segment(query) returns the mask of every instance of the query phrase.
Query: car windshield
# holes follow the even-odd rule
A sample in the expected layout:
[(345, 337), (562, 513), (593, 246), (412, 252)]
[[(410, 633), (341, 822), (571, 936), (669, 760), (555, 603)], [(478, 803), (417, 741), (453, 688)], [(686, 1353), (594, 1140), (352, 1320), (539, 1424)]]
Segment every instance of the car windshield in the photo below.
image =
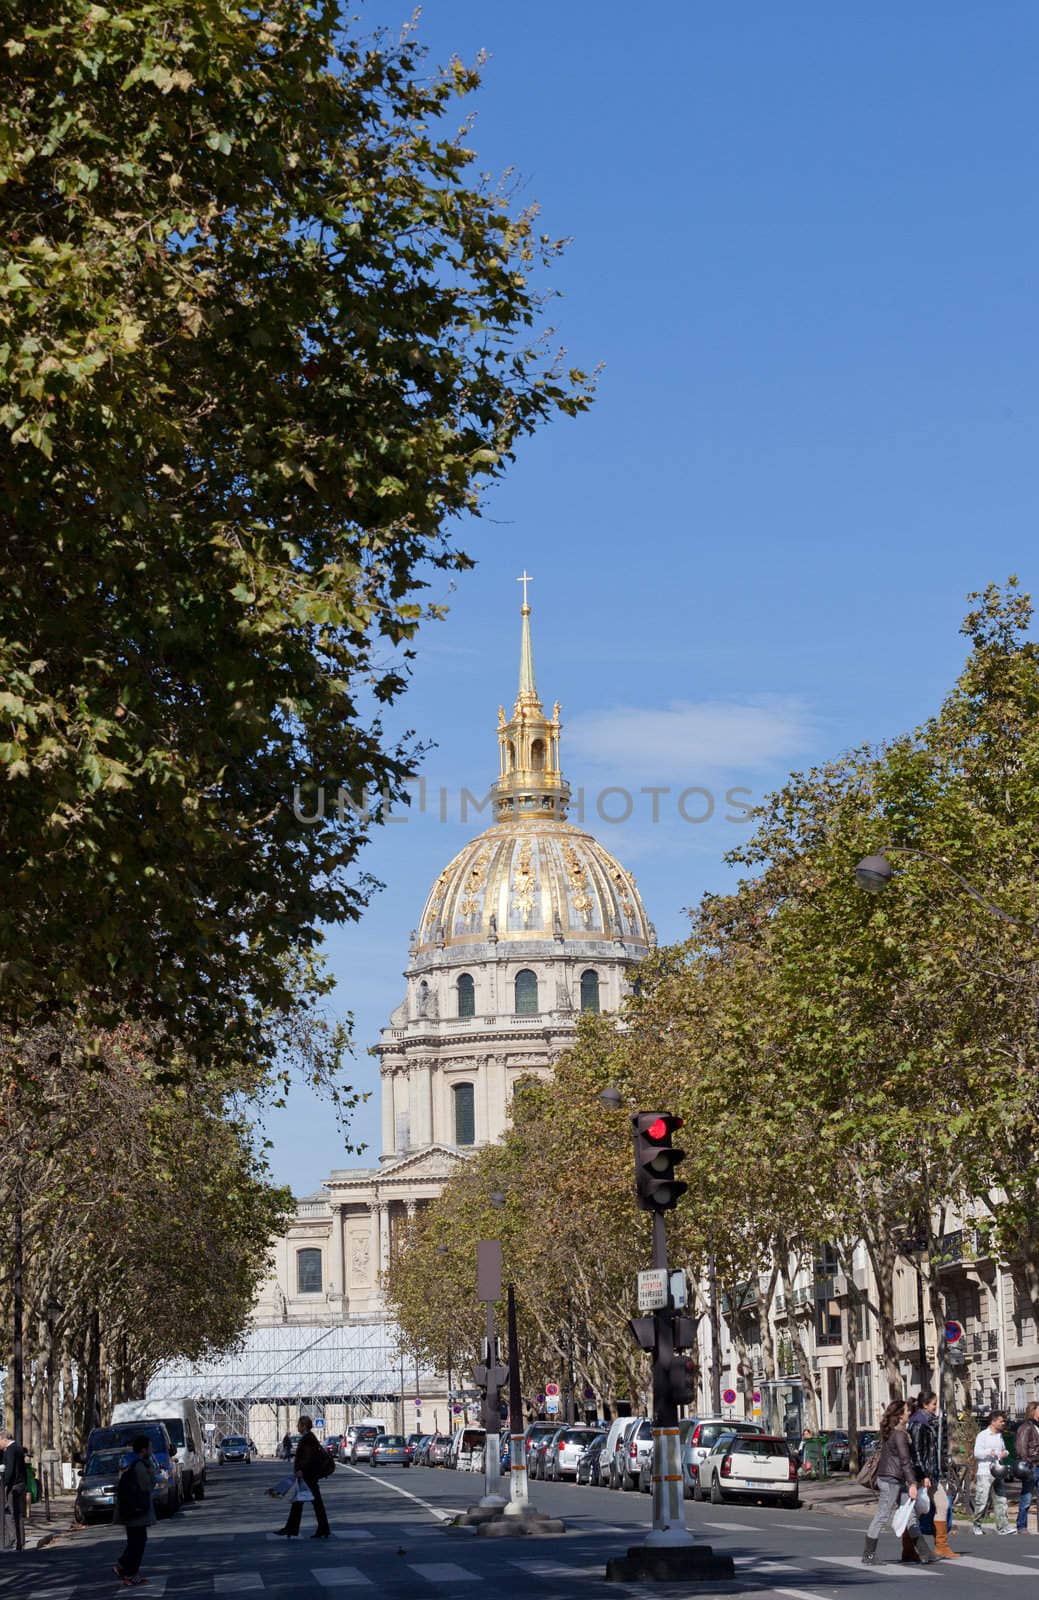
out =
[(162, 1418), (162, 1422), (165, 1427), (174, 1448), (179, 1449), (185, 1447), (185, 1430), (183, 1420), (179, 1418)]
[(360, 1440), (370, 1441), (379, 1437), (378, 1430), (370, 1427), (359, 1428), (356, 1438)]
[(466, 1430), (463, 1435), (461, 1444), (461, 1448), (466, 1449), (484, 1445), (485, 1439), (485, 1432), (482, 1430)]
[(163, 1456), (167, 1455), (167, 1439), (164, 1428), (154, 1423), (133, 1422), (93, 1430), (88, 1445), (89, 1450), (110, 1448), (131, 1445), (134, 1438), (147, 1437), (150, 1441), (154, 1452)]
[(233, 1448), (246, 1447), (248, 1442), (244, 1437), (238, 1436), (226, 1436), (222, 1442), (224, 1448), (230, 1447)]
[(732, 1440), (732, 1450), (741, 1456), (754, 1458), (769, 1457), (789, 1457), (789, 1448), (785, 1440), (769, 1438), (737, 1437)]
[(565, 1430), (562, 1436), (562, 1443), (578, 1442), (583, 1443), (595, 1437), (595, 1430), (588, 1427), (576, 1427)]
[(397, 1447), (401, 1447), (405, 1445), (405, 1439), (401, 1436), (385, 1436), (380, 1439), (380, 1447), (390, 1446)]
[(122, 1450), (96, 1451), (89, 1456), (85, 1469), (85, 1476), (109, 1476), (121, 1473), (123, 1467), (133, 1459), (133, 1453)]

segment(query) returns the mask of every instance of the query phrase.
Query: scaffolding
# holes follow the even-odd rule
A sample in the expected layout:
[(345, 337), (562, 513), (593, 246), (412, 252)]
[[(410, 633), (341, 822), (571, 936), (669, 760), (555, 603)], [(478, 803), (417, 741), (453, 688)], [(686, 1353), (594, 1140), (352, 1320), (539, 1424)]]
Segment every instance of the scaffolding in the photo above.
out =
[(402, 1355), (399, 1331), (395, 1323), (382, 1321), (342, 1325), (288, 1324), (251, 1329), (236, 1350), (213, 1361), (168, 1364), (157, 1373), (148, 1387), (148, 1400), (194, 1397), (211, 1438), (234, 1432), (254, 1439), (261, 1451), (273, 1450), (286, 1432), (293, 1432), (295, 1416), (306, 1411), (329, 1434), (343, 1431), (349, 1423), (376, 1414), (376, 1408), (393, 1408), (391, 1415), (421, 1414), (417, 1400), (444, 1392), (443, 1381), (431, 1370)]

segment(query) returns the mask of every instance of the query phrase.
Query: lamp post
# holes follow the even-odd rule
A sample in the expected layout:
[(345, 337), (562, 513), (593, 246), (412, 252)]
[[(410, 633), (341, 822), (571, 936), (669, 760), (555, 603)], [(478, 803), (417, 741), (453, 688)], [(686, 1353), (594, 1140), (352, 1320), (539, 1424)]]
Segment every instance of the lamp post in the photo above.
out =
[[(452, 1372), (451, 1339), (448, 1333), (446, 1344), (446, 1366), (448, 1434), (453, 1433), (453, 1417)], [(442, 1258), (446, 1257), (449, 1253), (447, 1245), (442, 1244), (437, 1247), (437, 1254)]]
[(979, 892), (947, 860), (930, 852), (916, 848), (900, 847), (887, 844), (878, 852), (862, 859), (853, 870), (858, 887), (869, 893), (880, 894), (888, 887), (895, 872), (888, 858), (891, 855), (904, 855), (925, 860), (942, 867), (954, 877), (964, 891), (990, 914), (1007, 925), (1019, 928), (1026, 926), (1023, 921), (1012, 916)]

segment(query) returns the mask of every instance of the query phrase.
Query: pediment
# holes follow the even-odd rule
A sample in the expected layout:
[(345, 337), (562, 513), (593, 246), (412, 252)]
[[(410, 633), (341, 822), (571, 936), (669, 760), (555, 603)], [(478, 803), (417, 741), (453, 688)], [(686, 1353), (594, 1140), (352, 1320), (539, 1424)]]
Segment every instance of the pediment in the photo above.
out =
[(381, 1167), (379, 1174), (380, 1186), (396, 1179), (447, 1179), (467, 1163), (468, 1157), (461, 1155), (455, 1148), (434, 1144)]

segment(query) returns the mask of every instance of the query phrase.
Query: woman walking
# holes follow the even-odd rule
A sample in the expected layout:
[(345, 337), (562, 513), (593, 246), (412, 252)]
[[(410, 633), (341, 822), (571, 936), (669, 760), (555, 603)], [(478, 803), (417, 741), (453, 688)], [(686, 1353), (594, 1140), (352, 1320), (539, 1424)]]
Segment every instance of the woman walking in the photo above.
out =
[[(300, 1440), (295, 1452), (294, 1465), (297, 1482), (305, 1484), (312, 1497), (317, 1524), (316, 1532), (310, 1537), (324, 1539), (330, 1537), (330, 1528), (320, 1489), (320, 1479), (331, 1470), (330, 1458), (313, 1431), (313, 1420), (307, 1416), (300, 1416), (298, 1423)], [(291, 1538), (298, 1537), (301, 1525), (303, 1501), (295, 1497), (290, 1505), (286, 1525), (275, 1532), (280, 1536)]]
[[(875, 1564), (879, 1535), (890, 1522), (906, 1497), (915, 1502), (917, 1494), (917, 1478), (913, 1465), (908, 1435), (906, 1429), (909, 1417), (909, 1405), (901, 1400), (892, 1400), (885, 1409), (880, 1428), (881, 1442), (878, 1461), (877, 1478), (879, 1493), (878, 1507), (867, 1531), (862, 1559), (862, 1564)], [(923, 1538), (913, 1508), (907, 1528), (920, 1563), (932, 1564), (936, 1558)]]

